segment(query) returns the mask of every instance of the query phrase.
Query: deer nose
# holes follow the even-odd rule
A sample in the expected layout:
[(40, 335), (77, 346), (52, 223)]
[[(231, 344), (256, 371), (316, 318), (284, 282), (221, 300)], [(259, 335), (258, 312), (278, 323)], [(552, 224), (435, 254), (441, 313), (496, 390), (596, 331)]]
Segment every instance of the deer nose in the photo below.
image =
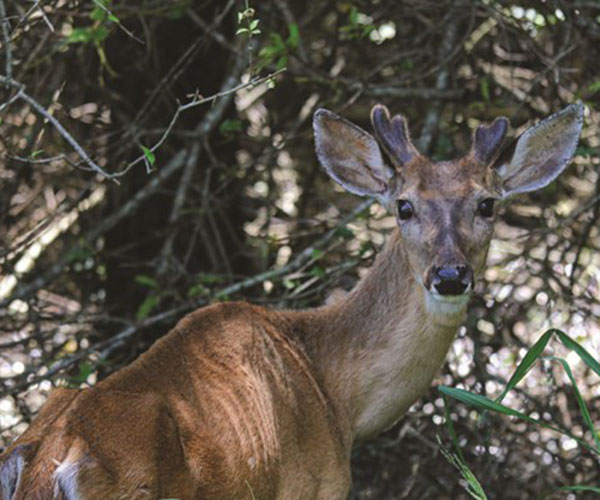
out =
[(472, 281), (472, 272), (469, 266), (463, 265), (457, 265), (455, 266), (435, 266), (433, 274), (434, 278), (432, 284), (436, 291), (441, 295), (461, 295), (465, 293)]

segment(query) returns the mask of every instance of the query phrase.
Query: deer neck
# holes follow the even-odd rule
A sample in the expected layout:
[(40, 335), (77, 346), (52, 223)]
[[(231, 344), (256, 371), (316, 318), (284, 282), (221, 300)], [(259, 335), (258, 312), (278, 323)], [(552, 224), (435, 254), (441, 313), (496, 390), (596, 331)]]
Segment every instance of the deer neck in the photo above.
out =
[(429, 387), (432, 379), (439, 370), (457, 330), (464, 319), (466, 310), (466, 300), (458, 304), (443, 304), (437, 307), (429, 303), (424, 288), (413, 278), (398, 232), (395, 231), (376, 260), (370, 271), (347, 296), (336, 304), (320, 308), (314, 312), (313, 321), (318, 325), (313, 331), (321, 338), (312, 340), (313, 353), (327, 389), (350, 418), (355, 441), (365, 439), (393, 425)]

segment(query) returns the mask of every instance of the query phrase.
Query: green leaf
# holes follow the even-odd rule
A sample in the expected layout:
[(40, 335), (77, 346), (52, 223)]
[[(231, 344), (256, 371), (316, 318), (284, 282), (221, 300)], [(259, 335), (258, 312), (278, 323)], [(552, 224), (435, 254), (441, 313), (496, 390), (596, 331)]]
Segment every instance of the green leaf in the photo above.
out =
[(95, 27), (90, 30), (91, 32), (91, 40), (97, 43), (104, 41), (108, 36), (109, 32), (109, 31), (106, 26), (101, 25)]
[(440, 392), (464, 403), (479, 409), (481, 410), (492, 411), (506, 415), (513, 416), (525, 419), (529, 421), (535, 422), (535, 420), (528, 416), (510, 408), (491, 400), (484, 396), (461, 389), (444, 386), (439, 387)]
[(284, 287), (289, 290), (293, 290), (297, 285), (297, 284), (294, 280), (284, 279), (283, 282)]
[(543, 427), (568, 436), (573, 439), (583, 447), (596, 454), (600, 454), (600, 452), (581, 439), (566, 431), (550, 424), (544, 421), (533, 418), (523, 413), (498, 403), (478, 394), (475, 394), (465, 390), (444, 386), (440, 386), (438, 389), (441, 393), (449, 396), (468, 405), (484, 411), (491, 411), (505, 415), (515, 417), (527, 422), (539, 425)]
[(234, 132), (240, 132), (242, 129), (242, 124), (241, 120), (237, 119), (225, 119), (219, 126), (219, 131), (222, 135), (226, 135), (230, 134)]
[(588, 86), (588, 92), (592, 93), (596, 93), (600, 91), (600, 80), (594, 82)]
[(574, 485), (572, 486), (566, 486), (557, 488), (543, 494), (537, 497), (536, 496), (536, 500), (542, 500), (559, 491), (587, 491), (591, 492), (600, 493), (600, 488), (595, 486), (579, 485)]
[(270, 37), (271, 39), (271, 43), (276, 53), (284, 53), (286, 49), (286, 46), (284, 41), (282, 37), (277, 33), (271, 33)]
[(444, 411), (446, 420), (446, 424), (448, 428), (454, 446), (457, 452), (459, 458), (462, 462), (466, 462), (462, 453), (462, 450), (459, 445), (457, 436), (451, 417), (447, 400), (446, 395), (442, 394), (444, 405)]
[(158, 282), (153, 278), (149, 276), (145, 275), (138, 275), (133, 279), (138, 283), (151, 288), (158, 288)]
[(489, 82), (488, 78), (482, 78), (480, 81), (480, 89), (482, 96), (486, 102), (490, 102), (490, 93)]
[(150, 164), (150, 165), (154, 166), (156, 160), (155, 155), (152, 150), (142, 145), (140, 146), (142, 150), (144, 155)]
[(288, 27), (290, 33), (286, 41), (287, 46), (295, 50), (298, 46), (300, 41), (300, 34), (298, 25), (295, 23), (291, 23)]
[(374, 30), (375, 30), (375, 26), (373, 25), (366, 25), (362, 27), (361, 38), (365, 38), (366, 37)]
[(70, 44), (79, 43), (86, 43), (92, 41), (92, 36), (90, 28), (74, 28), (72, 32), (66, 37), (66, 42)]
[(358, 16), (359, 12), (357, 8), (354, 6), (352, 6), (348, 17), (349, 21), (352, 25), (354, 25), (358, 24)]
[(78, 364), (79, 373), (76, 375), (67, 379), (69, 385), (73, 387), (77, 387), (86, 382), (88, 378), (95, 370), (91, 364), (87, 362), (83, 362)]
[(560, 330), (554, 329), (551, 331), (556, 333), (563, 344), (566, 347), (577, 353), (584, 363), (591, 369), (600, 377), (600, 363), (582, 346), (570, 337), (565, 333)]
[(215, 274), (208, 273), (198, 274), (197, 278), (200, 283), (209, 284), (221, 283), (225, 280), (222, 276)]
[(287, 56), (283, 56), (279, 58), (276, 64), (276, 70), (280, 70), (286, 67), (288, 59)]
[(249, 30), (246, 28), (240, 28), (236, 31), (235, 35), (240, 35), (244, 34), (249, 33)]
[(318, 278), (322, 278), (326, 276), (326, 272), (325, 271), (322, 267), (318, 266), (311, 267), (310, 274), (313, 276)]
[(599, 148), (591, 147), (582, 145), (578, 145), (575, 152), (575, 156), (600, 156), (600, 152)]
[(176, 2), (172, 4), (173, 6), (166, 11), (166, 17), (170, 19), (178, 19), (183, 17), (188, 13), (189, 8), (188, 2)]
[(553, 332), (552, 330), (547, 330), (540, 338), (528, 351), (510, 379), (500, 396), (496, 398), (496, 402), (501, 402), (509, 391), (513, 389), (524, 377), (544, 351), (548, 342), (551, 337)]
[(100, 21), (104, 20), (106, 16), (106, 11), (99, 7), (95, 7), (90, 14), (89, 18), (95, 21)]
[(80, 262), (94, 255), (92, 251), (89, 247), (77, 247), (72, 250), (68, 252), (65, 258), (69, 263), (74, 262)]
[(159, 301), (159, 297), (156, 295), (149, 295), (140, 306), (137, 311), (136, 316), (137, 320), (142, 320), (148, 317), (152, 311), (157, 305)]
[(206, 296), (210, 295), (210, 291), (207, 287), (200, 283), (193, 286), (189, 288), (187, 294), (188, 298), (193, 298), (199, 296)]
[(317, 260), (324, 255), (324, 252), (321, 250), (316, 248), (312, 250), (311, 255), (313, 259)]
[(251, 30), (255, 30), (257, 27), (259, 23), (259, 19), (255, 19), (251, 21), (250, 21), (249, 25), (249, 29)]
[(344, 239), (349, 240), (354, 238), (354, 233), (349, 228), (345, 227), (341, 227), (336, 230), (336, 234), (343, 238)]
[(117, 16), (113, 15), (115, 14), (110, 14), (109, 13), (108, 18), (111, 22), (118, 23), (120, 23), (120, 21)]
[(458, 470), (466, 483), (465, 489), (469, 495), (477, 500), (487, 500), (487, 497), (483, 488), (474, 473), (470, 469), (462, 457), (451, 453), (443, 446), (438, 435), (438, 442), (441, 451), (446, 460)]
[(596, 447), (600, 453), (600, 438), (596, 431), (588, 409), (582, 396), (578, 388), (577, 383), (569, 365), (564, 359), (552, 356), (547, 359), (550, 359), (559, 362), (567, 374), (568, 378), (569, 378), (575, 394), (576, 399), (582, 415), (595, 441)]

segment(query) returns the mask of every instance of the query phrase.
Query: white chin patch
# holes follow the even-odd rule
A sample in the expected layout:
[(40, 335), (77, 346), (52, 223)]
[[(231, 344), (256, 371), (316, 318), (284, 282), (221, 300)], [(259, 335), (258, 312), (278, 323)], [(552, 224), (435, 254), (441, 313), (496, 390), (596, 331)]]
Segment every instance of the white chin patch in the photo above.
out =
[(455, 315), (464, 311), (468, 303), (470, 296), (470, 287), (462, 295), (441, 295), (433, 291), (425, 290), (425, 303), (427, 311), (431, 314), (436, 315)]

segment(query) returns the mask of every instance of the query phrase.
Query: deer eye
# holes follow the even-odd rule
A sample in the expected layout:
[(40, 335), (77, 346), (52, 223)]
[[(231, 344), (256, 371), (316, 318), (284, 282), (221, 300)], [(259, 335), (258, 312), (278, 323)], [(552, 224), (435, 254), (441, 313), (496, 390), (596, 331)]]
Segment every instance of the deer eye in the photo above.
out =
[(398, 217), (402, 220), (408, 220), (413, 216), (414, 212), (413, 208), (410, 202), (406, 200), (398, 200), (397, 205)]
[(478, 203), (478, 213), (484, 217), (489, 218), (493, 216), (493, 212), (494, 204), (495, 200), (491, 198), (487, 198)]

